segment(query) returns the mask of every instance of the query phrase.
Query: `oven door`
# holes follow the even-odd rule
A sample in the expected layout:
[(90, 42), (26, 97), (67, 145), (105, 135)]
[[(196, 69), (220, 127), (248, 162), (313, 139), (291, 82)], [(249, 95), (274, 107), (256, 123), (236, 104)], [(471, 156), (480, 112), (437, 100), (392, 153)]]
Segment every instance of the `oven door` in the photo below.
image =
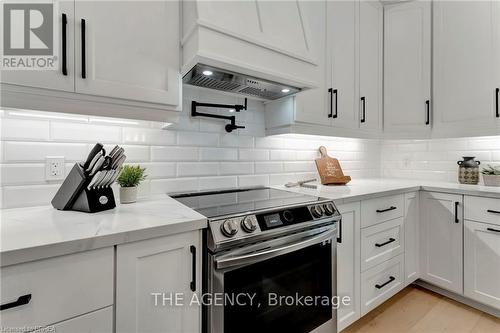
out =
[(209, 281), (208, 288), (213, 297), (224, 297), (223, 302), (213, 302), (208, 311), (208, 332), (213, 333), (278, 332), (304, 333), (313, 332), (336, 332), (336, 312), (332, 306), (332, 298), (336, 293), (336, 269), (335, 265), (336, 241), (336, 225), (332, 224), (237, 249), (226, 253), (209, 256)]

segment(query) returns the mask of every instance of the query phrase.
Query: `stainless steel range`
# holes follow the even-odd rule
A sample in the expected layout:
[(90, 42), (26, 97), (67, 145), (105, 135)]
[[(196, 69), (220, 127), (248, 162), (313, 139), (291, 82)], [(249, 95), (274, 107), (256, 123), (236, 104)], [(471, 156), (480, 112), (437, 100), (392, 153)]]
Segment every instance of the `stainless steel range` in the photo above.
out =
[(171, 195), (178, 200), (208, 217), (209, 227), (205, 234), (204, 285), (203, 291), (219, 302), (214, 302), (204, 308), (204, 331), (209, 333), (282, 332), (313, 333), (322, 332), (336, 332), (336, 311), (332, 306), (332, 298), (336, 293), (336, 252), (337, 230), (341, 217), (332, 200), (268, 188), (260, 187)]

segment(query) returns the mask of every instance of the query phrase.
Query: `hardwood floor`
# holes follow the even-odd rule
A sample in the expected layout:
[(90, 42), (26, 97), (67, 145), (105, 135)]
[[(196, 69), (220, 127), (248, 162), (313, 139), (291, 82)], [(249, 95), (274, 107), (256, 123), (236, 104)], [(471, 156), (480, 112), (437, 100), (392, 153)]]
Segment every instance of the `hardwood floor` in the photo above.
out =
[(392, 298), (341, 332), (344, 333), (356, 333), (360, 332), (379, 333), (402, 333), (406, 332), (417, 333), (500, 333), (500, 319), (487, 314), (422, 288), (414, 286), (409, 286)]

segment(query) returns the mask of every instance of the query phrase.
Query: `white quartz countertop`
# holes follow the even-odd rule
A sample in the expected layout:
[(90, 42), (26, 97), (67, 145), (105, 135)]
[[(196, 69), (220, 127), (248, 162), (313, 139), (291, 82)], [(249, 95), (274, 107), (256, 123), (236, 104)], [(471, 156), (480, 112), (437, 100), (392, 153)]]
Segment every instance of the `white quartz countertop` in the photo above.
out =
[(295, 192), (300, 193), (318, 196), (334, 200), (338, 204), (353, 202), (388, 195), (392, 195), (421, 190), (488, 197), (500, 198), (500, 187), (490, 187), (478, 185), (464, 185), (455, 183), (415, 180), (371, 179), (356, 179), (346, 185), (334, 186), (329, 186), (321, 185), (317, 182), (309, 183), (317, 185), (317, 189), (311, 189), (303, 187), (297, 187), (287, 188), (284, 186), (275, 186), (275, 188), (284, 189)]
[[(188, 231), (207, 228), (207, 221), (205, 217), (165, 195), (151, 200), (125, 205), (118, 205), (115, 209), (93, 214), (69, 211), (58, 211), (50, 206), (8, 209), (0, 210), (0, 266), (8, 265), (110, 246)], [(422, 190), (500, 198), (500, 188), (475, 185), (463, 185), (452, 183), (410, 180), (372, 179), (357, 179), (344, 186), (325, 186), (317, 184), (317, 189), (277, 186), (272, 187), (301, 193), (329, 198), (340, 204), (383, 196)]]
[(119, 205), (114, 209), (97, 213), (87, 213), (71, 211), (59, 211), (50, 206), (8, 209), (0, 210), (0, 265), (3, 266), (66, 254), (89, 250), (188, 231), (203, 229), (208, 225), (205, 217), (165, 195), (155, 199), (126, 205)]

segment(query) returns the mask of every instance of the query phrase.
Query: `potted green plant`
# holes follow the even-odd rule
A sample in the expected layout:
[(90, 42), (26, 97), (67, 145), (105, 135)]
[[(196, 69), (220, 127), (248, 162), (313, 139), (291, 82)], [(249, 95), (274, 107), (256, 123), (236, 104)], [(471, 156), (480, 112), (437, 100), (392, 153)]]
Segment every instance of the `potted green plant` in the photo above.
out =
[(481, 173), (482, 173), (485, 186), (493, 186), (500, 187), (500, 166), (494, 166), (488, 165), (488, 166), (482, 169)]
[(139, 165), (135, 166), (125, 165), (122, 170), (117, 180), (120, 186), (120, 203), (131, 203), (136, 202), (137, 198), (137, 186), (147, 177), (145, 174), (145, 168), (141, 168)]

